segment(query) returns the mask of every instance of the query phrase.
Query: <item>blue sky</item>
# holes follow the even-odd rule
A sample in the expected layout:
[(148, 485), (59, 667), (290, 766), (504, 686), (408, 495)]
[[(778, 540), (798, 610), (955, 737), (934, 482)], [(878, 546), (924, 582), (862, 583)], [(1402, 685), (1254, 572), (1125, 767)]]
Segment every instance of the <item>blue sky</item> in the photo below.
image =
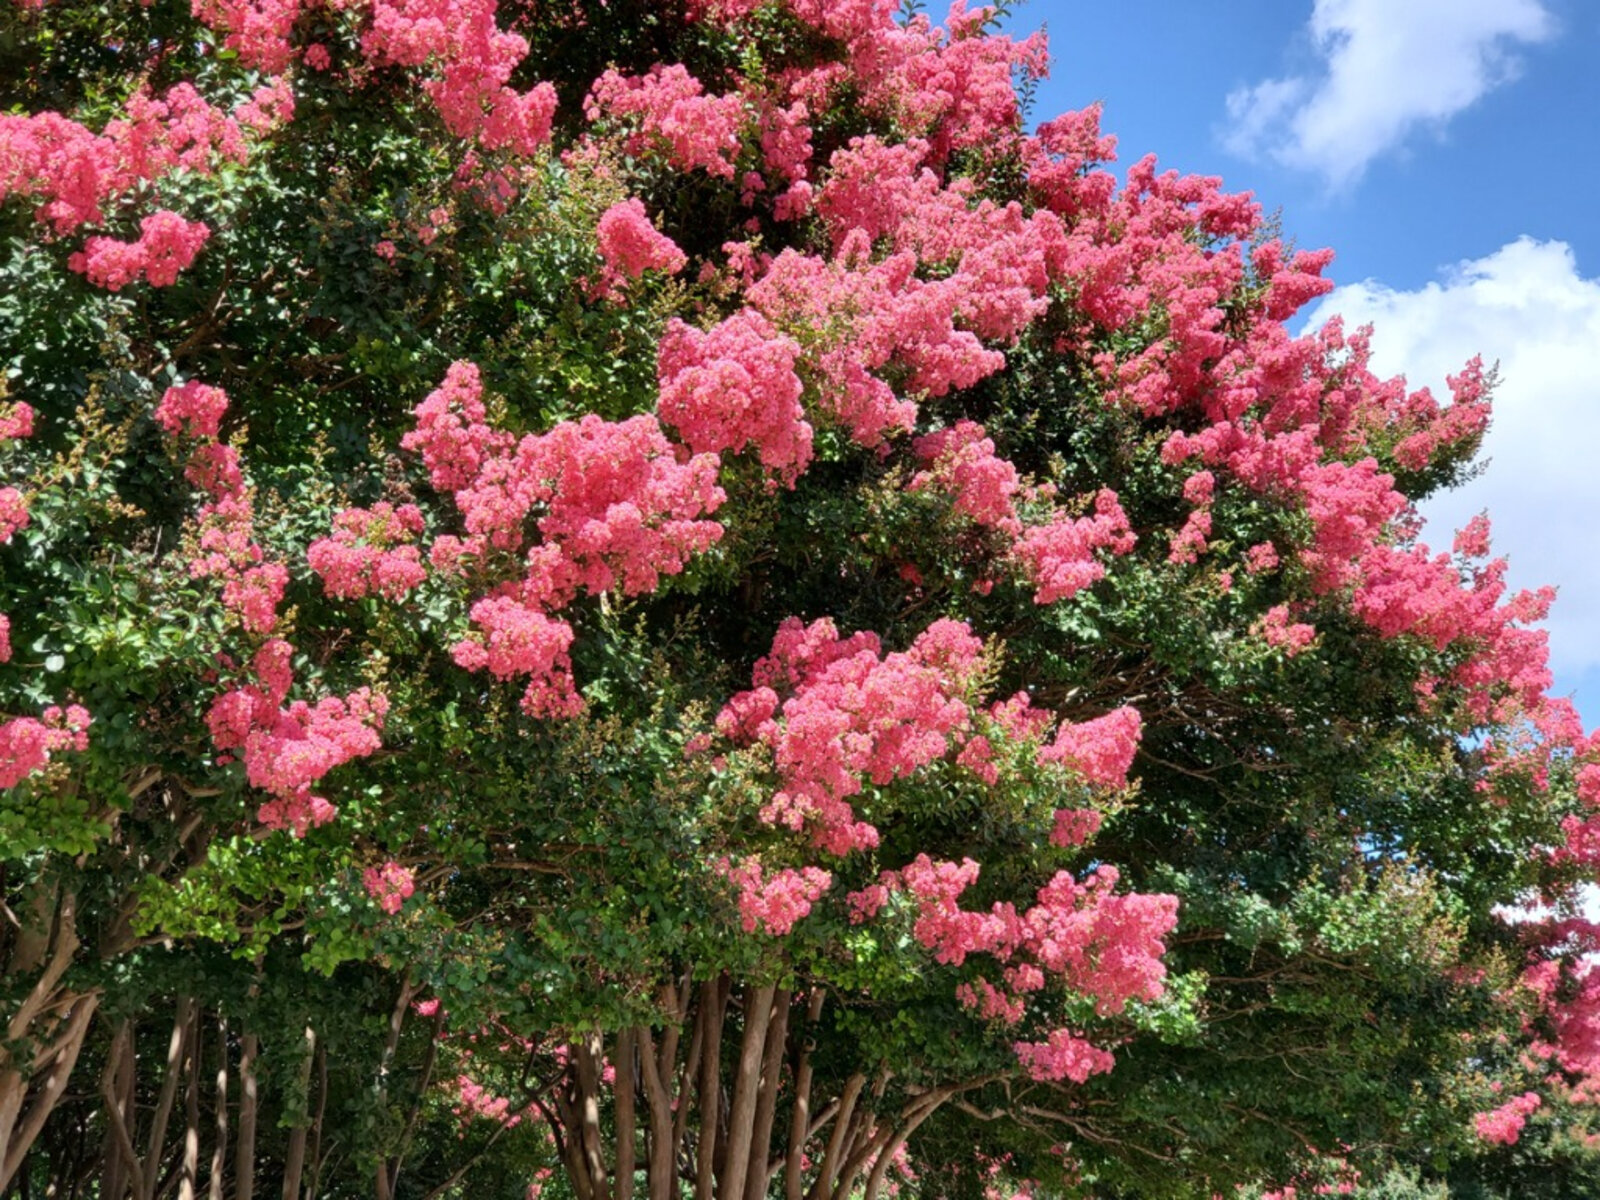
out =
[(1313, 322), (1341, 312), (1350, 324), (1373, 323), (1375, 368), (1445, 394), (1443, 378), (1475, 353), (1502, 366), (1485, 472), (1462, 489), (1425, 506), (1431, 544), (1448, 545), (1451, 530), (1486, 508), (1515, 585), (1556, 584), (1560, 594), (1549, 625), (1558, 692), (1574, 694), (1589, 726), (1600, 724), (1600, 521), (1600, 70), (1600, 5), (1580, 0), (1026, 0), (1008, 23), (1018, 33), (1043, 26), (1049, 33), (1054, 68), (1035, 96), (1034, 120), (1102, 101), (1104, 130), (1118, 136), (1120, 168), (1153, 151), (1167, 168), (1222, 176), (1228, 190), (1250, 190), (1301, 247), (1332, 246), (1338, 254), (1329, 275), (1341, 286), (1310, 315)]

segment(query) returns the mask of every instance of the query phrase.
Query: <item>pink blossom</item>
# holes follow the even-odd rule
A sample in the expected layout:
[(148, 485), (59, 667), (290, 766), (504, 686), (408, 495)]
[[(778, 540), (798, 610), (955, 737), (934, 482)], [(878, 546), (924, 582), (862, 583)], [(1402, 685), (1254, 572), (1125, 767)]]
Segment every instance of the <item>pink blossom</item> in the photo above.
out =
[(1095, 786), (1114, 788), (1126, 786), (1128, 773), (1140, 740), (1142, 721), (1136, 708), (1124, 706), (1096, 719), (1076, 724), (1063, 722), (1053, 742), (1037, 752), (1041, 763), (1061, 763), (1075, 770), (1085, 782)]
[(956, 990), (957, 998), (964, 1008), (976, 1012), (981, 1019), (1007, 1025), (1016, 1025), (1026, 1016), (1026, 1002), (1021, 998), (996, 987), (987, 980), (979, 977), (974, 983), (959, 985)]
[[(964, 739), (971, 717), (965, 694), (983, 667), (983, 645), (964, 624), (946, 620), (933, 623), (908, 650), (880, 657), (876, 638), (866, 633), (842, 640), (829, 620), (806, 625), (792, 617), (781, 625), (770, 656), (759, 661), (752, 675), (758, 692), (737, 694), (719, 717), (719, 729), (758, 738), (772, 749), (782, 785), (762, 811), (763, 820), (796, 829), (810, 827), (816, 846), (840, 855), (876, 844), (877, 830), (856, 818), (849, 803), (868, 779), (881, 786), (947, 754), (956, 738)], [(769, 716), (775, 686), (793, 690), (776, 718)]]
[(888, 888), (881, 884), (872, 884), (858, 891), (847, 893), (846, 899), (850, 912), (850, 923), (861, 924), (875, 917), (887, 902), (889, 895)]
[(86, 275), (91, 282), (114, 292), (142, 277), (152, 286), (161, 287), (175, 283), (179, 272), (189, 266), (211, 233), (203, 222), (190, 222), (169, 211), (161, 210), (142, 219), (140, 239), (131, 243), (103, 237), (90, 237), (83, 250), (68, 257), (68, 268)]
[(639, 279), (647, 269), (669, 275), (679, 273), (687, 263), (686, 257), (676, 244), (652, 225), (641, 201), (632, 197), (611, 207), (601, 216), (596, 230), (599, 253), (605, 265), (601, 287), (603, 294), (614, 294), (618, 281)]
[(421, 451), (437, 488), (452, 490), (470, 536), (500, 550), (518, 550), (526, 543), (530, 515), (537, 504), (547, 509), (536, 525), (543, 542), (527, 555), (528, 572), (522, 586), (523, 600), (538, 607), (560, 607), (583, 589), (596, 594), (617, 587), (629, 595), (655, 590), (661, 576), (679, 573), (690, 557), (718, 541), (723, 527), (705, 518), (727, 498), (715, 482), (719, 462), (714, 454), (696, 454), (680, 462), (654, 416), (642, 415), (615, 424), (592, 414), (513, 444), (510, 436), (487, 427), (478, 373), (470, 363), (457, 363), (451, 368), (444, 385), (417, 408), (417, 427), (401, 439), (404, 447)]
[[(295, 108), (294, 92), (286, 79), (279, 77), (255, 89), (249, 98), (234, 110), (233, 117), (240, 125), (251, 130), (258, 135), (264, 135), (287, 123), (292, 119)], [(309, 48), (306, 55), (309, 61), (310, 53)]]
[(1092, 1075), (1108, 1072), (1115, 1066), (1113, 1056), (1067, 1030), (1058, 1029), (1051, 1032), (1047, 1041), (1042, 1043), (1017, 1042), (1013, 1047), (1018, 1059), (1032, 1078), (1043, 1081), (1059, 1081), (1065, 1079), (1082, 1084)]
[(582, 701), (574, 690), (568, 651), (574, 636), (570, 625), (503, 595), (480, 600), (471, 607), (472, 620), (482, 633), (456, 645), (452, 653), (458, 665), (470, 670), (486, 669), (501, 680), (523, 677), (530, 678), (521, 706), (531, 715), (549, 717), (572, 715), (582, 710)]
[[(343, 698), (327, 697), (312, 705), (302, 700), (283, 706), (293, 682), (292, 647), (280, 638), (264, 641), (251, 665), (252, 678), (224, 690), (213, 700), (206, 719), (218, 751), (240, 751), (249, 782), (273, 796), (258, 809), (258, 819), (271, 828), (291, 828), (296, 835), (334, 818), (334, 805), (309, 790), (328, 772), (354, 758), (370, 755), (380, 746), (379, 732), (388, 709), (388, 698), (361, 687)], [(251, 634), (266, 635), (275, 628), (289, 576), (282, 564), (268, 561), (254, 537), (252, 504), (243, 486), (237, 451), (214, 440), (228, 401), (221, 390), (191, 381), (165, 392), (154, 417), (171, 438), (201, 439), (191, 450), (188, 473), (211, 497), (199, 510), (198, 556), (189, 564), (192, 577), (220, 579), (222, 602)]]
[(1291, 621), (1287, 604), (1273, 606), (1256, 624), (1255, 630), (1269, 645), (1282, 650), (1287, 657), (1293, 657), (1312, 644), (1316, 635), (1315, 628), (1310, 624)]
[[(642, 415), (612, 424), (590, 413), (579, 421), (561, 423), (541, 437), (524, 439), (508, 473), (514, 486), (518, 477), (535, 482), (534, 495), (548, 496), (548, 513), (537, 522), (546, 545), (560, 553), (544, 581), (529, 584), (557, 598), (569, 595), (579, 586), (595, 594), (618, 586), (630, 596), (655, 590), (661, 575), (679, 574), (691, 555), (702, 552), (721, 539), (722, 525), (702, 517), (715, 511), (727, 497), (715, 481), (719, 464), (715, 455), (700, 452), (680, 462), (654, 416)], [(474, 523), (470, 500), (465, 514), (469, 531)]]
[(1541, 1106), (1542, 1100), (1538, 1094), (1530, 1091), (1512, 1099), (1494, 1110), (1479, 1113), (1474, 1116), (1474, 1129), (1480, 1139), (1486, 1142), (1511, 1145), (1516, 1143), (1529, 1115)]
[(335, 516), (332, 536), (312, 542), (307, 552), (307, 562), (323, 578), (326, 594), (340, 598), (358, 598), (374, 591), (394, 601), (424, 581), (426, 575), (415, 540), (423, 531), (423, 516), (415, 504), (396, 507), (381, 501), (369, 509), (349, 508)]
[(1051, 845), (1070, 848), (1084, 845), (1099, 831), (1103, 818), (1098, 811), (1091, 809), (1057, 809), (1054, 815), (1054, 825), (1050, 835)]
[(510, 436), (490, 430), (485, 423), (486, 409), (481, 399), (482, 387), (478, 367), (470, 362), (456, 362), (448, 369), (444, 382), (415, 409), (416, 427), (401, 438), (402, 448), (420, 452), (436, 489), (450, 491), (467, 486), (477, 474), (486, 457), (509, 448)]
[[(367, 867), (363, 874), (363, 883), (367, 892), (384, 912), (393, 915), (400, 911), (404, 903), (416, 891), (413, 871), (391, 860), (383, 863), (381, 867)], [(433, 1001), (436, 1009), (438, 1001)]]
[(792, 485), (812, 457), (812, 431), (800, 402), (802, 386), (794, 367), (801, 350), (793, 340), (780, 334), (760, 314), (746, 308), (704, 333), (676, 320), (669, 323), (658, 352), (658, 375), (661, 387), (657, 410), (662, 421), (675, 428), (695, 453), (738, 452), (751, 445), (757, 446), (762, 465)]
[(228, 398), (224, 390), (193, 380), (167, 388), (153, 413), (154, 420), (168, 435), (183, 436), (197, 440), (217, 438), (221, 421), (228, 407)]
[(291, 54), (290, 34), (302, 8), (302, 0), (190, 0), (194, 16), (209, 27), (224, 33), (224, 46), (237, 52), (243, 65), (270, 74), (280, 73), (288, 66)]
[(1279, 564), (1279, 557), (1272, 542), (1263, 542), (1250, 546), (1246, 556), (1246, 570), (1251, 574), (1257, 574), (1275, 569)]
[(701, 168), (713, 176), (734, 177), (733, 156), (737, 153), (739, 128), (744, 118), (744, 103), (738, 95), (706, 96), (702, 85), (680, 64), (656, 65), (644, 76), (628, 76), (611, 69), (596, 80), (584, 104), (585, 114), (591, 122), (610, 120), (628, 132), (623, 143), (627, 153), (638, 158), (659, 150), (670, 165), (683, 172)]
[(26, 497), (16, 488), (10, 486), (0, 487), (0, 545), (8, 543), (16, 532), (26, 527), (29, 521), (29, 511)]
[(1175, 896), (1133, 893), (1117, 894), (1111, 890), (1120, 878), (1116, 869), (1103, 865), (1078, 882), (1066, 871), (1058, 872), (1038, 894), (1039, 903), (1023, 914), (1024, 944), (1033, 960), (1044, 969), (1064, 976), (1068, 985), (1096, 1001), (1097, 1012), (1119, 1013), (1129, 1000), (1160, 997), (1166, 972), (1161, 960), (1165, 947), (1162, 939), (1177, 925), (1177, 900)]
[(35, 413), (31, 406), (22, 401), (8, 402), (0, 401), (0, 449), (7, 441), (27, 438), (33, 434)]
[(527, 55), (529, 45), (520, 35), (502, 30), (495, 24), (496, 0), (372, 0), (372, 19), (362, 38), (362, 53), (372, 65), (431, 66), (434, 74), (422, 84), (452, 135), (473, 140), (486, 151), (507, 148), (520, 156), (531, 156), (548, 142), (557, 99), (553, 86), (543, 82), (520, 94), (507, 85), (512, 73)]
[(65, 709), (53, 706), (45, 709), (40, 718), (19, 717), (0, 724), (0, 788), (13, 788), (31, 775), (46, 768), (54, 754), (64, 751), (83, 751), (87, 749), (90, 718), (87, 711), (78, 705), (70, 705)]
[(809, 914), (813, 905), (832, 884), (830, 872), (815, 867), (783, 868), (770, 874), (764, 874), (760, 859), (751, 857), (735, 867), (724, 864), (725, 875), (740, 888), (738, 901), (742, 928), (748, 933), (760, 928), (770, 936), (783, 936), (790, 932), (795, 924)]
[(980, 525), (997, 528), (1014, 536), (1022, 530), (1012, 500), (1020, 485), (1014, 465), (995, 454), (995, 446), (980, 424), (964, 420), (951, 427), (914, 440), (913, 453), (929, 467), (913, 477), (910, 487), (913, 491), (936, 487), (953, 497), (955, 509)]
[(1096, 496), (1094, 516), (1078, 518), (1058, 517), (1045, 524), (1027, 528), (1017, 542), (1014, 554), (1019, 564), (1036, 585), (1035, 602), (1045, 604), (1069, 597), (1104, 577), (1105, 568), (1096, 556), (1096, 550), (1105, 549), (1117, 554), (1125, 554), (1132, 548), (1135, 538), (1115, 494), (1103, 488)]

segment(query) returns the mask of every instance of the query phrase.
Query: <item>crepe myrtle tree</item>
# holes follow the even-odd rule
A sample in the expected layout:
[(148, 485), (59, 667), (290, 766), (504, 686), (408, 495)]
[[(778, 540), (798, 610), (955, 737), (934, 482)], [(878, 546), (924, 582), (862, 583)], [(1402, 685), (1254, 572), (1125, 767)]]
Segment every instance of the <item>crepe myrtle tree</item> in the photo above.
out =
[[(0, 932), (0, 1193), (114, 1196), (522, 1196), (548, 1186), (585, 1200), (877, 1200), (882, 1194), (1208, 1196), (1236, 1186), (1354, 1189), (1391, 1166), (1503, 1178), (1512, 1152), (1590, 1170), (1583, 1113), (1600, 1051), (1600, 987), (1572, 901), (1599, 852), (1600, 759), (1546, 669), (1543, 593), (1509, 593), (1480, 518), (1440, 554), (1421, 543), (1414, 503), (1472, 469), (1494, 376), (1473, 360), (1439, 398), (1369, 371), (1367, 331), (1286, 325), (1328, 282), (1329, 251), (1292, 250), (1247, 196), (1140, 159), (1119, 176), (1095, 106), (1033, 126), (1019, 98), (1048, 65), (1044, 39), (1000, 33), (997, 10), (901, 11), (889, 0), (148, 0), (5, 0), (0, 17), (0, 859), (6, 906)], [(1512, 928), (1496, 906), (1544, 906)]]

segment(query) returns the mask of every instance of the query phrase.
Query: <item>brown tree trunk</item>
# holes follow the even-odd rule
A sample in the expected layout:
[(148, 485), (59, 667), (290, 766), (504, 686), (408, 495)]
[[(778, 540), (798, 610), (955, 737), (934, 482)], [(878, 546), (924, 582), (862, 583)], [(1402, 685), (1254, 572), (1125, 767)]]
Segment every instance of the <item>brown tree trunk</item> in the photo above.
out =
[(241, 1084), (241, 1096), (238, 1131), (235, 1146), (235, 1200), (253, 1200), (255, 1172), (255, 1147), (258, 1112), (258, 1083), (255, 1067), (259, 1046), (257, 1034), (249, 1033), (242, 1036), (239, 1071)]
[(677, 1144), (673, 1136), (674, 1122), (673, 1099), (663, 1078), (670, 1082), (674, 1077), (675, 1063), (666, 1058), (665, 1045), (659, 1060), (649, 1028), (641, 1028), (639, 1032), (640, 1064), (649, 1114), (647, 1180), (649, 1200), (671, 1200), (675, 1193)]
[[(29, 1075), (13, 1070), (0, 1075), (0, 1096), (3, 1100), (0, 1116), (7, 1124), (0, 1132), (0, 1192), (8, 1187), (17, 1175), (28, 1152), (65, 1092), (99, 1001), (98, 995), (78, 995), (69, 1001), (66, 1029), (36, 1058)], [(35, 1079), (39, 1084), (27, 1099)]]
[[(790, 989), (782, 986), (776, 992), (766, 1035), (766, 1045), (762, 1064), (750, 1155), (750, 1164), (744, 1192), (744, 1200), (763, 1200), (775, 1169), (769, 1162), (772, 1136), (778, 1098), (781, 1087), (787, 1037), (788, 1021), (792, 998)], [(739, 1200), (730, 1191), (727, 1200)]]
[(810, 1097), (813, 1068), (810, 1059), (811, 1028), (819, 1021), (826, 994), (823, 988), (815, 987), (809, 997), (805, 1023), (800, 1032), (799, 1048), (797, 1054), (789, 1136), (784, 1168), (785, 1173), (784, 1200), (802, 1200), (804, 1148), (811, 1134)]
[(632, 1200), (636, 1157), (636, 1122), (635, 1105), (637, 1093), (636, 1034), (631, 1028), (618, 1033), (613, 1064), (616, 1125), (616, 1152), (615, 1157), (614, 1200)]
[[(744, 1027), (731, 1101), (729, 1107), (724, 1165), (717, 1187), (718, 1196), (725, 1200), (743, 1200), (753, 1141), (755, 1120), (761, 1086), (761, 1067), (765, 1057), (767, 1035), (776, 989), (772, 984), (743, 989)], [(765, 1173), (764, 1151), (759, 1173)]]
[(185, 1131), (179, 1181), (178, 1200), (196, 1200), (200, 1150), (200, 1132), (199, 1087), (202, 1045), (201, 1041), (202, 1023), (197, 1011), (191, 1018), (190, 1024), (187, 1079), (185, 1085)]
[[(407, 972), (401, 978), (396, 1002), (392, 1010), (386, 1039), (378, 1070), (377, 1091), (380, 1108), (387, 1101), (389, 1073), (396, 1053), (407, 1010), (414, 992)], [(389, 1158), (380, 1158), (377, 1167), (375, 1195), (378, 1200), (392, 1200), (395, 1180), (394, 1164)]]
[(312, 1140), (310, 1151), (311, 1175), (307, 1190), (309, 1197), (317, 1197), (323, 1163), (323, 1135), (329, 1087), (326, 1047), (325, 1040), (319, 1040), (316, 1050), (316, 1069), (318, 1080), (318, 1101), (312, 1124)]
[(286, 1150), (282, 1196), (283, 1200), (297, 1200), (300, 1192), (301, 1178), (304, 1167), (310, 1118), (309, 1109), (309, 1088), (317, 1041), (314, 1030), (308, 1025), (303, 1032), (305, 1043), (302, 1060), (296, 1079), (295, 1104), (288, 1106), (295, 1115), (295, 1123), (291, 1128)]
[(147, 1199), (154, 1196), (163, 1160), (167, 1128), (176, 1098), (189, 1041), (189, 1032), (194, 1010), (193, 997), (184, 996), (179, 999), (166, 1058), (166, 1069), (157, 1105), (153, 1115), (143, 1162), (140, 1195)]
[[(0, 1193), (9, 1187), (27, 1153), (65, 1091), (99, 1001), (96, 994), (77, 994), (61, 985), (80, 945), (76, 924), (76, 895), (47, 882), (33, 886), (23, 926), (16, 932), (4, 974), (10, 981), (40, 973), (15, 1012), (8, 1018), (0, 1045)], [(32, 1051), (22, 1061), (4, 1046), (18, 1043)]]
[(209, 1200), (223, 1200), (225, 1187), (225, 1162), (228, 1137), (228, 1030), (226, 1018), (218, 1020), (218, 1067), (215, 1082), (214, 1106), (215, 1110), (215, 1140), (210, 1163), (207, 1194)]
[(125, 1019), (116, 1025), (101, 1084), (101, 1093), (106, 1105), (106, 1133), (102, 1153), (102, 1178), (100, 1194), (103, 1200), (122, 1200), (127, 1190), (130, 1169), (138, 1169), (130, 1132), (136, 1121), (135, 1095), (136, 1057), (135, 1046), (136, 1028), (131, 1019)]
[[(702, 984), (699, 1015), (701, 1050), (699, 1086), (697, 1090), (700, 1121), (696, 1154), (695, 1200), (714, 1200), (714, 1176), (721, 1107), (720, 1054), (723, 1020), (723, 981), (714, 979)], [(680, 1108), (685, 1106), (680, 1098)]]

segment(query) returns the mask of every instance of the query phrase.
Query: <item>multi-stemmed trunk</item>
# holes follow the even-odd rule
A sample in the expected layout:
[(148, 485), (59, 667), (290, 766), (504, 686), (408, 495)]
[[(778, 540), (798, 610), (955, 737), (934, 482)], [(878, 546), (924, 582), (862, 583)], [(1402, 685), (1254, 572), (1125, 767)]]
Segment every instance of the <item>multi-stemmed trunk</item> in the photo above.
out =
[[(648, 1200), (673, 1200), (688, 1188), (696, 1200), (843, 1200), (859, 1189), (865, 1200), (876, 1200), (892, 1161), (911, 1134), (949, 1099), (986, 1081), (976, 1079), (927, 1088), (899, 1088), (894, 1102), (886, 1099), (893, 1076), (885, 1066), (864, 1064), (835, 1087), (833, 1095), (818, 1095), (811, 1048), (826, 996), (820, 987), (795, 992), (770, 984), (734, 985), (726, 976), (693, 985), (686, 981), (662, 990), (662, 1026), (633, 1026), (605, 1036), (592, 1032), (568, 1043), (566, 1071), (548, 1097), (536, 1100), (550, 1122), (565, 1170), (579, 1200), (632, 1200), (641, 1177)], [(606, 1063), (615, 1070), (612, 1084), (602, 1084)]]

